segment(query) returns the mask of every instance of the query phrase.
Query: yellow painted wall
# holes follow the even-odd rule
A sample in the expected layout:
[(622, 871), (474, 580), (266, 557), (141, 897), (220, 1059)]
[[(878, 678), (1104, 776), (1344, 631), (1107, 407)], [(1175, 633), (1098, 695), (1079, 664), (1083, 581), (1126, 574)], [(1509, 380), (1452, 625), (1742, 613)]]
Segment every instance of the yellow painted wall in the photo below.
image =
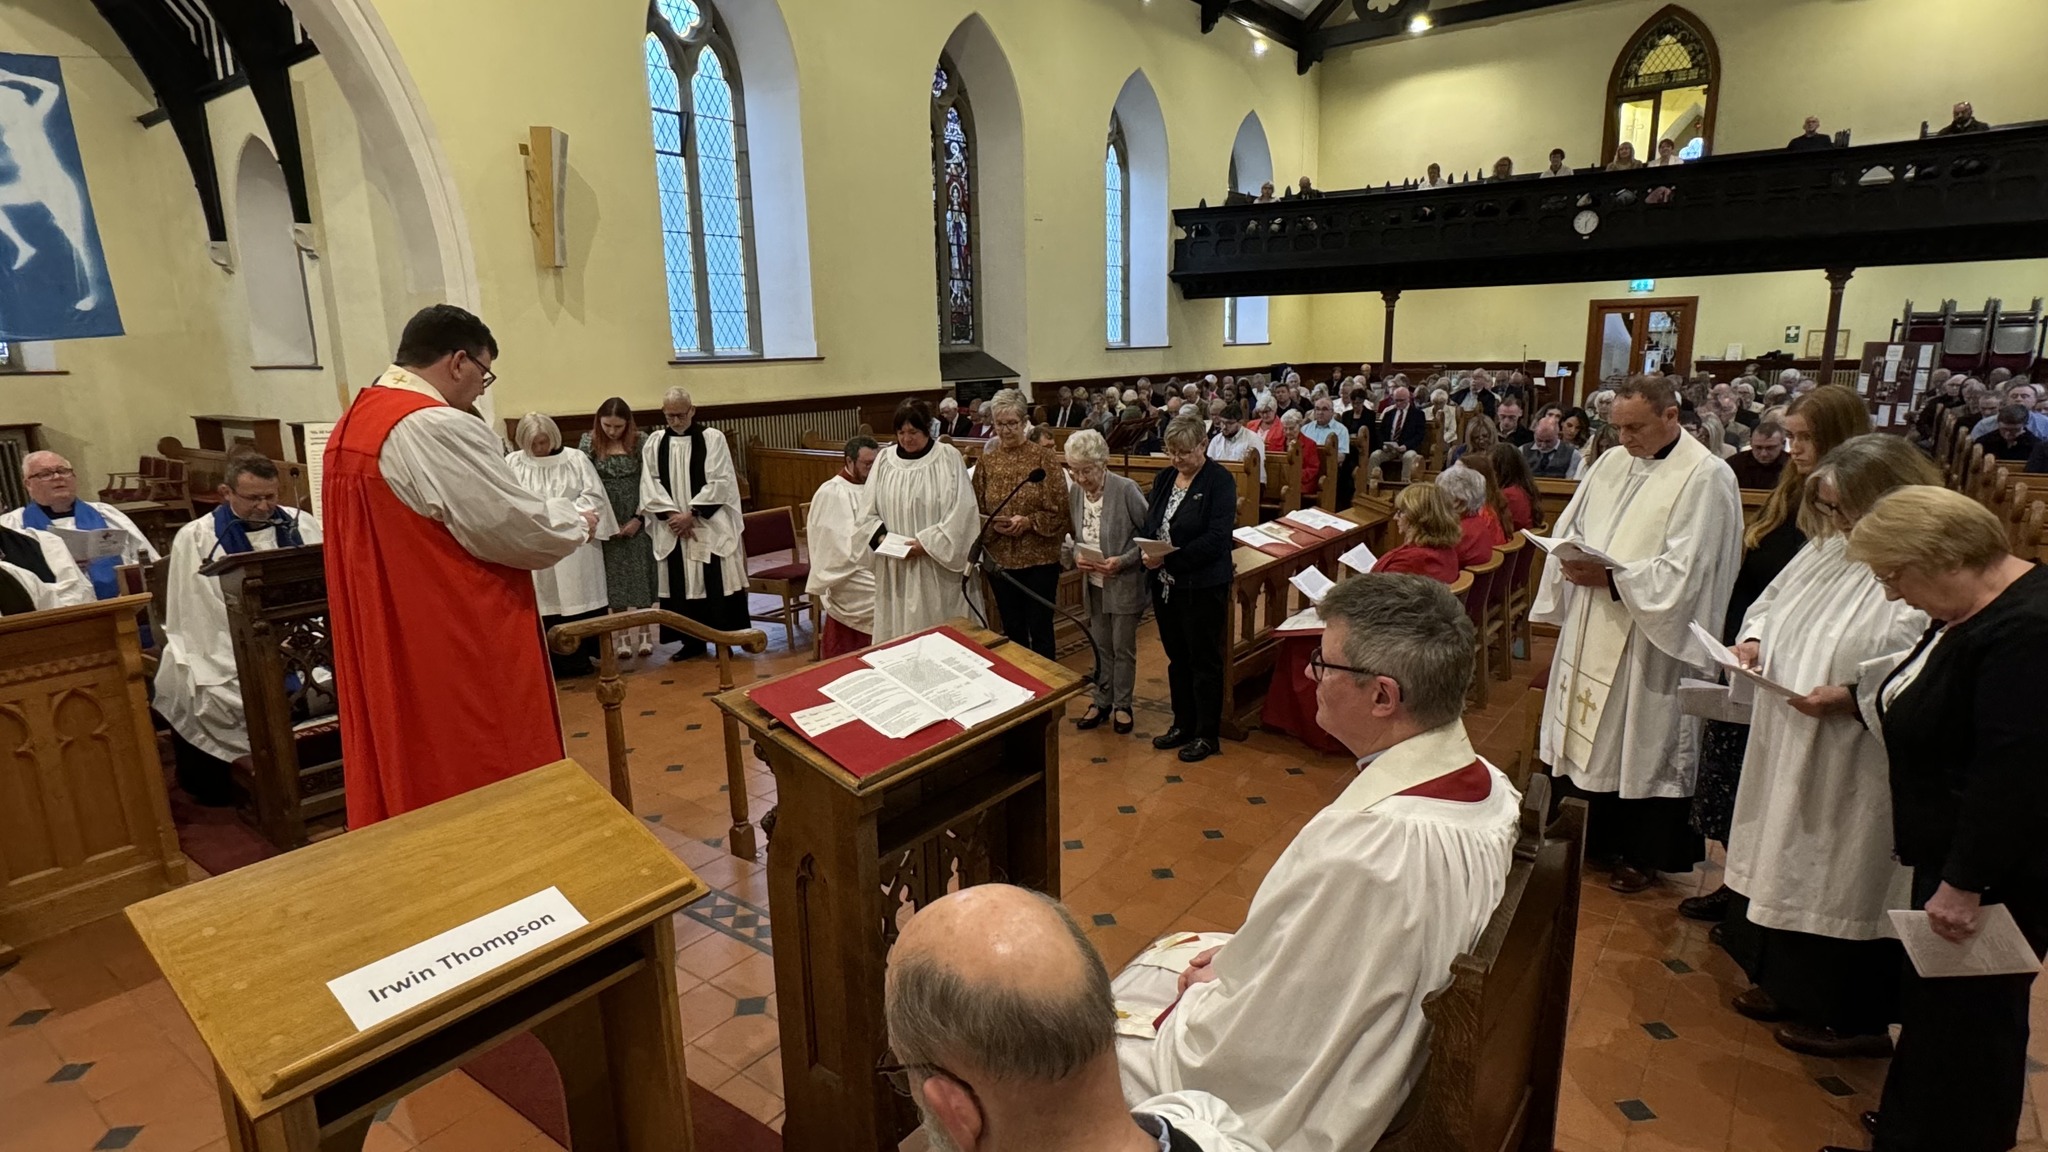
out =
[[(1698, 0), (1688, 5), (1719, 43), (1722, 77), (1714, 144), (1720, 153), (1777, 147), (1798, 133), (1805, 115), (1819, 115), (1827, 132), (1849, 127), (1858, 144), (1913, 137), (1923, 120), (1944, 123), (1955, 100), (1970, 99), (1987, 122), (2048, 118), (2048, 78), (2033, 64), (2034, 47), (2048, 41), (2048, 5), (2031, 0), (1981, 0), (1932, 8), (1912, 0)], [(1322, 182), (1329, 188), (1355, 187), (1416, 176), (1433, 160), (1452, 173), (1481, 169), (1505, 152), (1523, 172), (1543, 167), (1549, 148), (1562, 145), (1575, 166), (1594, 164), (1600, 146), (1607, 81), (1616, 60), (1640, 25), (1663, 5), (1655, 0), (1613, 0), (1580, 4), (1337, 52), (1319, 67)], [(1625, 297), (1627, 285), (1617, 282), (1404, 293), (1398, 306), (1395, 355), (1400, 359), (1583, 358), (1589, 299)], [(1658, 280), (1656, 294), (1701, 297), (1695, 355), (1716, 356), (1735, 342), (1750, 356), (1776, 349), (1804, 352), (1783, 342), (1785, 326), (1824, 327), (1829, 290), (1821, 272)], [(1855, 343), (1883, 337), (1907, 298), (1929, 305), (1951, 296), (1969, 307), (1995, 296), (2023, 308), (2035, 295), (2048, 295), (2048, 260), (1860, 270), (1847, 289), (1843, 321)], [(1374, 296), (1319, 296), (1312, 308), (1312, 357), (1355, 359), (1382, 347), (1384, 305)]]

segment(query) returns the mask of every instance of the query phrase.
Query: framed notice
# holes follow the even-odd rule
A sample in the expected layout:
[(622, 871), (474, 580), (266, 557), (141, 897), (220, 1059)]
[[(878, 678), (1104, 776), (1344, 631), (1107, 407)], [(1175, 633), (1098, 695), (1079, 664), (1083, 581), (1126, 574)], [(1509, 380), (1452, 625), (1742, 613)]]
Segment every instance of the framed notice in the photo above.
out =
[[(1807, 329), (1804, 335), (1804, 357), (1809, 358), (1819, 358), (1824, 351), (1826, 332), (1824, 328)], [(1851, 329), (1844, 327), (1838, 330), (1838, 338), (1836, 344), (1838, 355), (1843, 351), (1853, 346)], [(1738, 352), (1727, 358), (1740, 359), (1740, 353)]]
[(1918, 367), (1938, 352), (1938, 344), (1933, 342), (1909, 343), (1872, 342), (1864, 344), (1858, 372), (1858, 388), (1864, 395), (1876, 429), (1902, 432), (1911, 429), (1928, 375)]

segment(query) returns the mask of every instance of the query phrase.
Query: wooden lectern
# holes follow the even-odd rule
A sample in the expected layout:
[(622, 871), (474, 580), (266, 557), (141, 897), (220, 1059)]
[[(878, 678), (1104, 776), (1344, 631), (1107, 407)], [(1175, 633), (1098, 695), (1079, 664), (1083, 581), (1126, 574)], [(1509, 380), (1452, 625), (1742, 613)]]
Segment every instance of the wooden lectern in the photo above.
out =
[(779, 681), (717, 696), (717, 706), (747, 727), (777, 778), (779, 817), (769, 846), (768, 867), (785, 1100), (784, 1141), (792, 1149), (892, 1150), (918, 1123), (910, 1101), (895, 1093), (878, 1070), (887, 1049), (883, 1005), (885, 953), (898, 935), (898, 917), (961, 886), (999, 881), (1059, 894), (1059, 729), (1066, 702), (1083, 688), (1081, 675), (963, 621), (951, 626), (1052, 689), (1042, 697), (862, 778), (854, 775), (775, 719), (749, 696)]
[(13, 958), (11, 949), (117, 912), (126, 905), (185, 882), (186, 868), (173, 827), (143, 682), (136, 615), (148, 597), (134, 596), (0, 619), (0, 814), (0, 966)]
[(220, 556), (201, 570), (218, 578), (225, 600), (251, 752), (232, 766), (235, 778), (248, 797), (246, 816), (276, 848), (285, 852), (305, 844), (316, 831), (339, 830), (346, 819), (339, 717), (333, 714), (331, 677), (333, 661), (322, 544)]
[[(687, 1152), (692, 1143), (673, 964), (673, 914), (707, 888), (575, 762), (564, 760), (377, 824), (322, 841), (129, 908), (130, 919), (207, 1045), (216, 1066), (231, 1148), (239, 1152), (355, 1152), (378, 1109), (514, 1035), (531, 1030), (552, 1053), (564, 1083), (572, 1139), (578, 1152)], [(587, 924), (359, 1031), (327, 983), (552, 887), (559, 889)]]

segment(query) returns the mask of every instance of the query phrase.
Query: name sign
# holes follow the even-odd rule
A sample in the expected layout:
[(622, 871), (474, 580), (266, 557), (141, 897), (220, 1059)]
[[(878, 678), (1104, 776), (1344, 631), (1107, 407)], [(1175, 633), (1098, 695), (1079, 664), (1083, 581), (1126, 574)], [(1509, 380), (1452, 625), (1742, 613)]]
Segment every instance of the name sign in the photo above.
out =
[(327, 985), (358, 1030), (369, 1028), (532, 952), (588, 923), (557, 887), (551, 887), (329, 981)]

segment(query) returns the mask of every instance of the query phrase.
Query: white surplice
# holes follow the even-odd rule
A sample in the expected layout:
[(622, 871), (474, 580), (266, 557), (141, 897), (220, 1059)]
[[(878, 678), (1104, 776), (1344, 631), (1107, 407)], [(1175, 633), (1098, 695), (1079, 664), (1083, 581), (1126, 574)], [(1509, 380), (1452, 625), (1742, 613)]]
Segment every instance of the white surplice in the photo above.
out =
[[(702, 566), (718, 560), (725, 596), (747, 591), (746, 559), (742, 542), (743, 525), (739, 484), (724, 433), (707, 426), (701, 430), (705, 455), (703, 488), (690, 491), (691, 438), (663, 429), (643, 438), (641, 498), (656, 562), (658, 594), (665, 599), (677, 595), (670, 585), (668, 557), (681, 546), (685, 560), (686, 583), (683, 599), (703, 599), (707, 595)], [(663, 519), (668, 513), (717, 505), (718, 513), (698, 519), (692, 538), (680, 539)], [(666, 447), (672, 493), (661, 484), (658, 453)]]
[(970, 612), (961, 581), (969, 566), (969, 555), (980, 528), (979, 510), (962, 456), (951, 444), (935, 443), (917, 460), (902, 460), (894, 444), (881, 449), (865, 487), (872, 489), (872, 504), (862, 529), (870, 539), (878, 526), (920, 541), (927, 555), (912, 559), (873, 555), (876, 594), (872, 638), (876, 644), (925, 629)]
[(817, 601), (825, 613), (847, 627), (865, 635), (873, 630), (875, 607), (874, 555), (869, 546), (873, 527), (862, 533), (862, 525), (871, 525), (872, 489), (869, 484), (855, 484), (842, 473), (826, 481), (813, 495), (807, 523), (810, 571), (805, 592)]
[(0, 560), (0, 571), (10, 575), (29, 596), (33, 611), (49, 610), (61, 606), (57, 601), (54, 587), (41, 579), (37, 574)]
[(46, 587), (55, 607), (66, 607), (94, 603), (97, 598), (89, 577), (71, 555), (68, 546), (51, 532), (14, 527), (13, 530), (34, 540), (54, 579), (46, 582), (37, 577)]
[[(1503, 775), (1475, 755), (1461, 720), (1397, 744), (1369, 761), (1341, 796), (1311, 819), (1277, 860), (1252, 899), (1243, 928), (1235, 934), (1202, 934), (1199, 947), (1217, 946), (1215, 980), (1194, 985), (1174, 1003), (1183, 958), (1154, 962), (1174, 933), (1140, 956), (1115, 979), (1116, 1007), (1130, 1020), (1147, 1024), (1172, 1005), (1149, 1040), (1119, 1028), (1118, 1051), (1127, 1101), (1192, 1088), (1224, 1099), (1256, 1134), (1280, 1152), (1370, 1149), (1401, 1107), (1426, 1063), (1428, 1032), (1421, 1001), (1449, 982), (1452, 959), (1472, 947), (1502, 898), (1518, 828), (1519, 797)], [(1478, 762), (1491, 786), (1485, 798), (1468, 802), (1398, 794), (1465, 769)]]
[[(1857, 941), (1894, 936), (1887, 910), (1910, 907), (1910, 871), (1892, 858), (1893, 830), (1888, 760), (1880, 739), (1853, 717), (1808, 718), (1776, 694), (1758, 691), (1754, 702), (1749, 737), (1727, 845), (1726, 885), (1749, 898), (1748, 919), (1762, 926)], [(1900, 602), (1890, 602), (1867, 565), (1845, 559), (1846, 538), (1838, 535), (1809, 541), (1761, 594), (1746, 616), (1739, 638), (1758, 640), (1763, 675), (1798, 691), (1861, 682), (1874, 660), (1888, 666), (1909, 651), (1928, 625), (1927, 615)]]
[(563, 450), (546, 457), (535, 457), (524, 451), (513, 452), (503, 458), (516, 480), (544, 500), (566, 499), (579, 510), (595, 510), (599, 516), (595, 536), (551, 568), (534, 570), (533, 575), (540, 614), (544, 616), (565, 616), (607, 609), (608, 603), (602, 540), (616, 534), (619, 528), (601, 479), (587, 454), (574, 450)]
[[(122, 564), (154, 563), (160, 556), (133, 520), (110, 504), (80, 499), (77, 503), (88, 504), (100, 514), (108, 527), (121, 529), (124, 533)], [(0, 514), (0, 526), (20, 531), (24, 526), (25, 508), (16, 508)], [(75, 515), (52, 516), (49, 523), (52, 528), (77, 529)]]
[(1142, 1101), (1131, 1108), (1132, 1112), (1162, 1119), (1175, 1131), (1186, 1136), (1205, 1152), (1271, 1152), (1270, 1146), (1253, 1133), (1227, 1103), (1208, 1093), (1187, 1091), (1167, 1094)]
[[(220, 547), (212, 514), (185, 523), (173, 539), (167, 574), (163, 646), (155, 681), (155, 708), (184, 740), (211, 756), (228, 762), (250, 751), (224, 596), (218, 577), (200, 574), (200, 567), (226, 554)], [(302, 544), (322, 543), (321, 525), (311, 513), (298, 512), (298, 528)], [(269, 551), (279, 547), (274, 528), (260, 528), (247, 533), (253, 551)]]
[(1589, 470), (1555, 527), (1554, 536), (1589, 543), (1624, 564), (1612, 572), (1613, 591), (1570, 584), (1555, 556), (1547, 557), (1530, 619), (1560, 627), (1545, 701), (1540, 750), (1545, 762), (1585, 791), (1617, 793), (1623, 798), (1687, 797), (1693, 794), (1701, 722), (1680, 712), (1675, 694), (1680, 676), (1700, 676), (1711, 658), (1690, 638), (1689, 625), (1694, 621), (1718, 636), (1741, 557), (1741, 504), (1734, 473), (1694, 438), (1681, 434), (1664, 460), (1634, 458), (1623, 448), (1609, 449)]
[(482, 561), (530, 571), (551, 568), (586, 542), (588, 533), (573, 501), (535, 496), (512, 475), (501, 439), (479, 418), (449, 405), (432, 383), (395, 365), (381, 376), (375, 385), (415, 392), (437, 401), (438, 406), (407, 414), (392, 427), (379, 454), (379, 472), (400, 502), (413, 511), (443, 524), (463, 548)]

